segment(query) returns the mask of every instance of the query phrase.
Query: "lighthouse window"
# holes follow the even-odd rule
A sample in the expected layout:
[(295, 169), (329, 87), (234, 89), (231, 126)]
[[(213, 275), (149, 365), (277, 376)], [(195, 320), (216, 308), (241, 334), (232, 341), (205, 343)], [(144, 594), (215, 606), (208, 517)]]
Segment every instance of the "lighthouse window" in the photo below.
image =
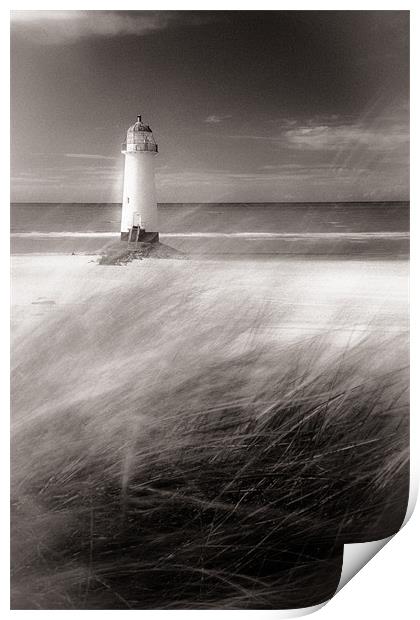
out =
[(129, 197), (127, 197), (127, 205), (129, 202)]

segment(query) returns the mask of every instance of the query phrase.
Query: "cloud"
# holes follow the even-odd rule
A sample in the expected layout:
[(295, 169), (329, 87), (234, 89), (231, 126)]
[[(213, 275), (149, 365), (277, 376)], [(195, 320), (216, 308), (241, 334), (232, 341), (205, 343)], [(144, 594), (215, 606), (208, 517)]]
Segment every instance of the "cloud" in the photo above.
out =
[(111, 156), (107, 156), (98, 154), (94, 154), (72, 153), (65, 153), (64, 156), (69, 158), (86, 159), (107, 160), (115, 160), (118, 158)]
[(29, 172), (23, 171), (15, 174), (11, 175), (10, 180), (12, 185), (16, 186), (16, 187), (21, 185), (30, 187), (38, 185), (42, 186), (49, 185), (59, 186), (64, 183), (67, 179), (66, 175), (62, 174), (38, 174), (34, 172)]
[(232, 118), (232, 115), (220, 115), (212, 114), (214, 115), (209, 115), (205, 120), (204, 122), (211, 124), (217, 124), (222, 122), (226, 119)]
[(82, 184), (90, 186), (104, 187), (104, 183), (109, 183), (122, 182), (123, 173), (121, 168), (100, 163), (96, 165), (62, 166), (63, 165), (43, 167), (37, 169), (15, 171), (11, 177), (11, 181), (14, 186), (46, 185), (75, 186)]
[(242, 134), (230, 134), (225, 137), (236, 140), (250, 140), (254, 141), (273, 142), (277, 142), (284, 141), (283, 135), (264, 135)]
[(195, 26), (207, 23), (218, 18), (210, 12), (170, 11), (96, 11), (38, 10), (28, 11), (11, 11), (12, 32), (16, 32), (38, 43), (47, 44), (54, 44), (71, 43), (80, 39), (95, 37), (108, 37), (128, 35), (142, 36), (174, 26)]
[[(248, 184), (271, 183), (280, 185), (286, 181), (322, 179), (330, 180), (337, 178), (337, 171), (330, 166), (320, 166), (316, 169), (302, 165), (280, 165), (276, 167), (265, 166), (256, 171), (236, 172), (215, 169), (211, 170), (183, 170), (167, 172), (163, 171), (156, 174), (157, 183), (159, 187), (178, 187), (227, 186)], [(341, 170), (341, 178), (348, 177), (354, 178), (357, 170), (353, 169), (349, 171)]]
[(408, 128), (404, 125), (393, 125), (378, 127), (365, 127), (361, 124), (315, 125), (310, 124), (290, 129), (285, 132), (285, 138), (289, 145), (299, 149), (312, 150), (330, 150), (351, 149), (359, 147), (374, 151), (383, 151), (398, 148), (402, 145), (408, 145), (409, 137)]
[(268, 140), (273, 139), (273, 137), (260, 135), (244, 134), (230, 134), (225, 137), (232, 139), (239, 140)]
[(404, 169), (391, 175), (384, 169), (371, 169), (361, 162), (350, 166), (290, 164), (262, 167), (256, 170), (240, 171), (236, 172), (223, 169), (208, 169), (204, 170), (190, 169), (163, 171), (156, 174), (156, 181), (158, 194), (160, 202), (249, 202), (294, 200), (298, 201), (353, 200), (394, 200), (407, 199), (408, 185), (408, 172)]
[(273, 125), (271, 132), (262, 131), (255, 133), (243, 133), (227, 134), (216, 136), (234, 140), (264, 142), (283, 149), (299, 150), (307, 153), (319, 151), (327, 152), (350, 152), (363, 151), (367, 154), (379, 154), (383, 157), (392, 153), (408, 151), (409, 141), (409, 125), (406, 111), (402, 105), (397, 109), (386, 110), (384, 115), (380, 115), (371, 122), (367, 119), (340, 118), (337, 114), (322, 118), (314, 118), (302, 120), (289, 118), (267, 121)]
[(291, 174), (295, 173), (299, 173), (303, 170), (307, 171), (309, 169), (314, 172), (325, 170), (329, 170), (332, 168), (331, 163), (311, 163), (309, 167), (307, 164), (299, 163), (289, 163), (287, 164), (283, 163), (281, 164), (269, 164), (260, 166), (259, 170), (270, 170), (277, 171), (281, 173), (285, 172)]

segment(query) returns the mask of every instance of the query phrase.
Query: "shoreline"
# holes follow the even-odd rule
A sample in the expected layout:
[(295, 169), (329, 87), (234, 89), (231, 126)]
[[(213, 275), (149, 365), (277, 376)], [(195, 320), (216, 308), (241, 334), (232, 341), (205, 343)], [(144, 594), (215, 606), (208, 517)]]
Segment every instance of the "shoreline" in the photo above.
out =
[[(264, 257), (268, 258), (315, 259), (375, 260), (379, 259), (394, 260), (408, 260), (410, 241), (407, 233), (374, 235), (367, 233), (363, 236), (354, 233), (350, 234), (300, 235), (284, 235), (258, 236), (254, 234), (247, 236), (243, 234), (227, 235), (211, 234), (198, 236), (183, 234), (175, 234), (167, 235), (163, 233), (160, 237), (162, 245), (171, 250), (196, 258), (235, 259)], [(49, 233), (44, 235), (19, 233), (11, 236), (11, 255), (56, 254), (75, 254), (98, 255), (107, 254), (116, 243), (120, 244), (118, 234), (98, 233), (94, 236), (88, 233), (78, 236), (67, 234), (60, 236)], [(136, 245), (122, 242), (125, 248), (134, 250)]]
[[(215, 254), (210, 253), (194, 254), (188, 258), (198, 261), (207, 259), (211, 261), (222, 261), (228, 259), (232, 261), (239, 260), (253, 259), (258, 260), (281, 258), (283, 260), (289, 260), (295, 262), (316, 261), (323, 262), (334, 261), (365, 262), (363, 261), (376, 262), (409, 261), (410, 258), (408, 254), (385, 255), (377, 254), (354, 256), (338, 253), (320, 254), (276, 253), (269, 253), (265, 252), (257, 253), (221, 253)], [(52, 256), (69, 257), (76, 256), (94, 259), (98, 259), (102, 255), (101, 251), (97, 253), (78, 251), (74, 255), (68, 252), (48, 252), (45, 251), (41, 252), (11, 252), (11, 257), (47, 257)], [(151, 256), (146, 260), (166, 260)]]

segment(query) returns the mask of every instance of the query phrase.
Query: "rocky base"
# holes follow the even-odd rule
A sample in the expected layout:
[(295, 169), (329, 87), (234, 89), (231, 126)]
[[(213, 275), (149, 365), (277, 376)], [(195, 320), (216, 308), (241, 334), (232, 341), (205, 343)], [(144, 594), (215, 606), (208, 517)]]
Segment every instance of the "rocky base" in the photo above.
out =
[[(187, 255), (169, 246), (167, 246), (155, 240), (154, 241), (142, 241), (135, 243), (129, 243), (121, 241), (111, 245), (107, 246), (105, 250), (99, 259), (97, 264), (104, 265), (121, 265), (126, 264), (135, 260), (141, 260), (146, 258), (171, 259), (183, 260), (188, 259)], [(146, 233), (149, 235), (158, 233)]]

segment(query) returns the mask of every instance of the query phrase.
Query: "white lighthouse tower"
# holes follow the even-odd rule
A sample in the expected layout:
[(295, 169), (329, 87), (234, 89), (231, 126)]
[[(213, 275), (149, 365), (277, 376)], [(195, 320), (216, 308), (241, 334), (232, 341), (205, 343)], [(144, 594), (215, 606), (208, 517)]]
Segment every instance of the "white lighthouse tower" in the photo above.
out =
[(124, 182), (121, 227), (121, 240), (136, 241), (143, 238), (153, 242), (159, 239), (158, 234), (159, 230), (154, 175), (154, 161), (158, 151), (158, 146), (154, 139), (151, 128), (142, 122), (141, 116), (137, 116), (137, 121), (128, 129), (126, 141), (122, 146), (122, 152), (125, 156)]

